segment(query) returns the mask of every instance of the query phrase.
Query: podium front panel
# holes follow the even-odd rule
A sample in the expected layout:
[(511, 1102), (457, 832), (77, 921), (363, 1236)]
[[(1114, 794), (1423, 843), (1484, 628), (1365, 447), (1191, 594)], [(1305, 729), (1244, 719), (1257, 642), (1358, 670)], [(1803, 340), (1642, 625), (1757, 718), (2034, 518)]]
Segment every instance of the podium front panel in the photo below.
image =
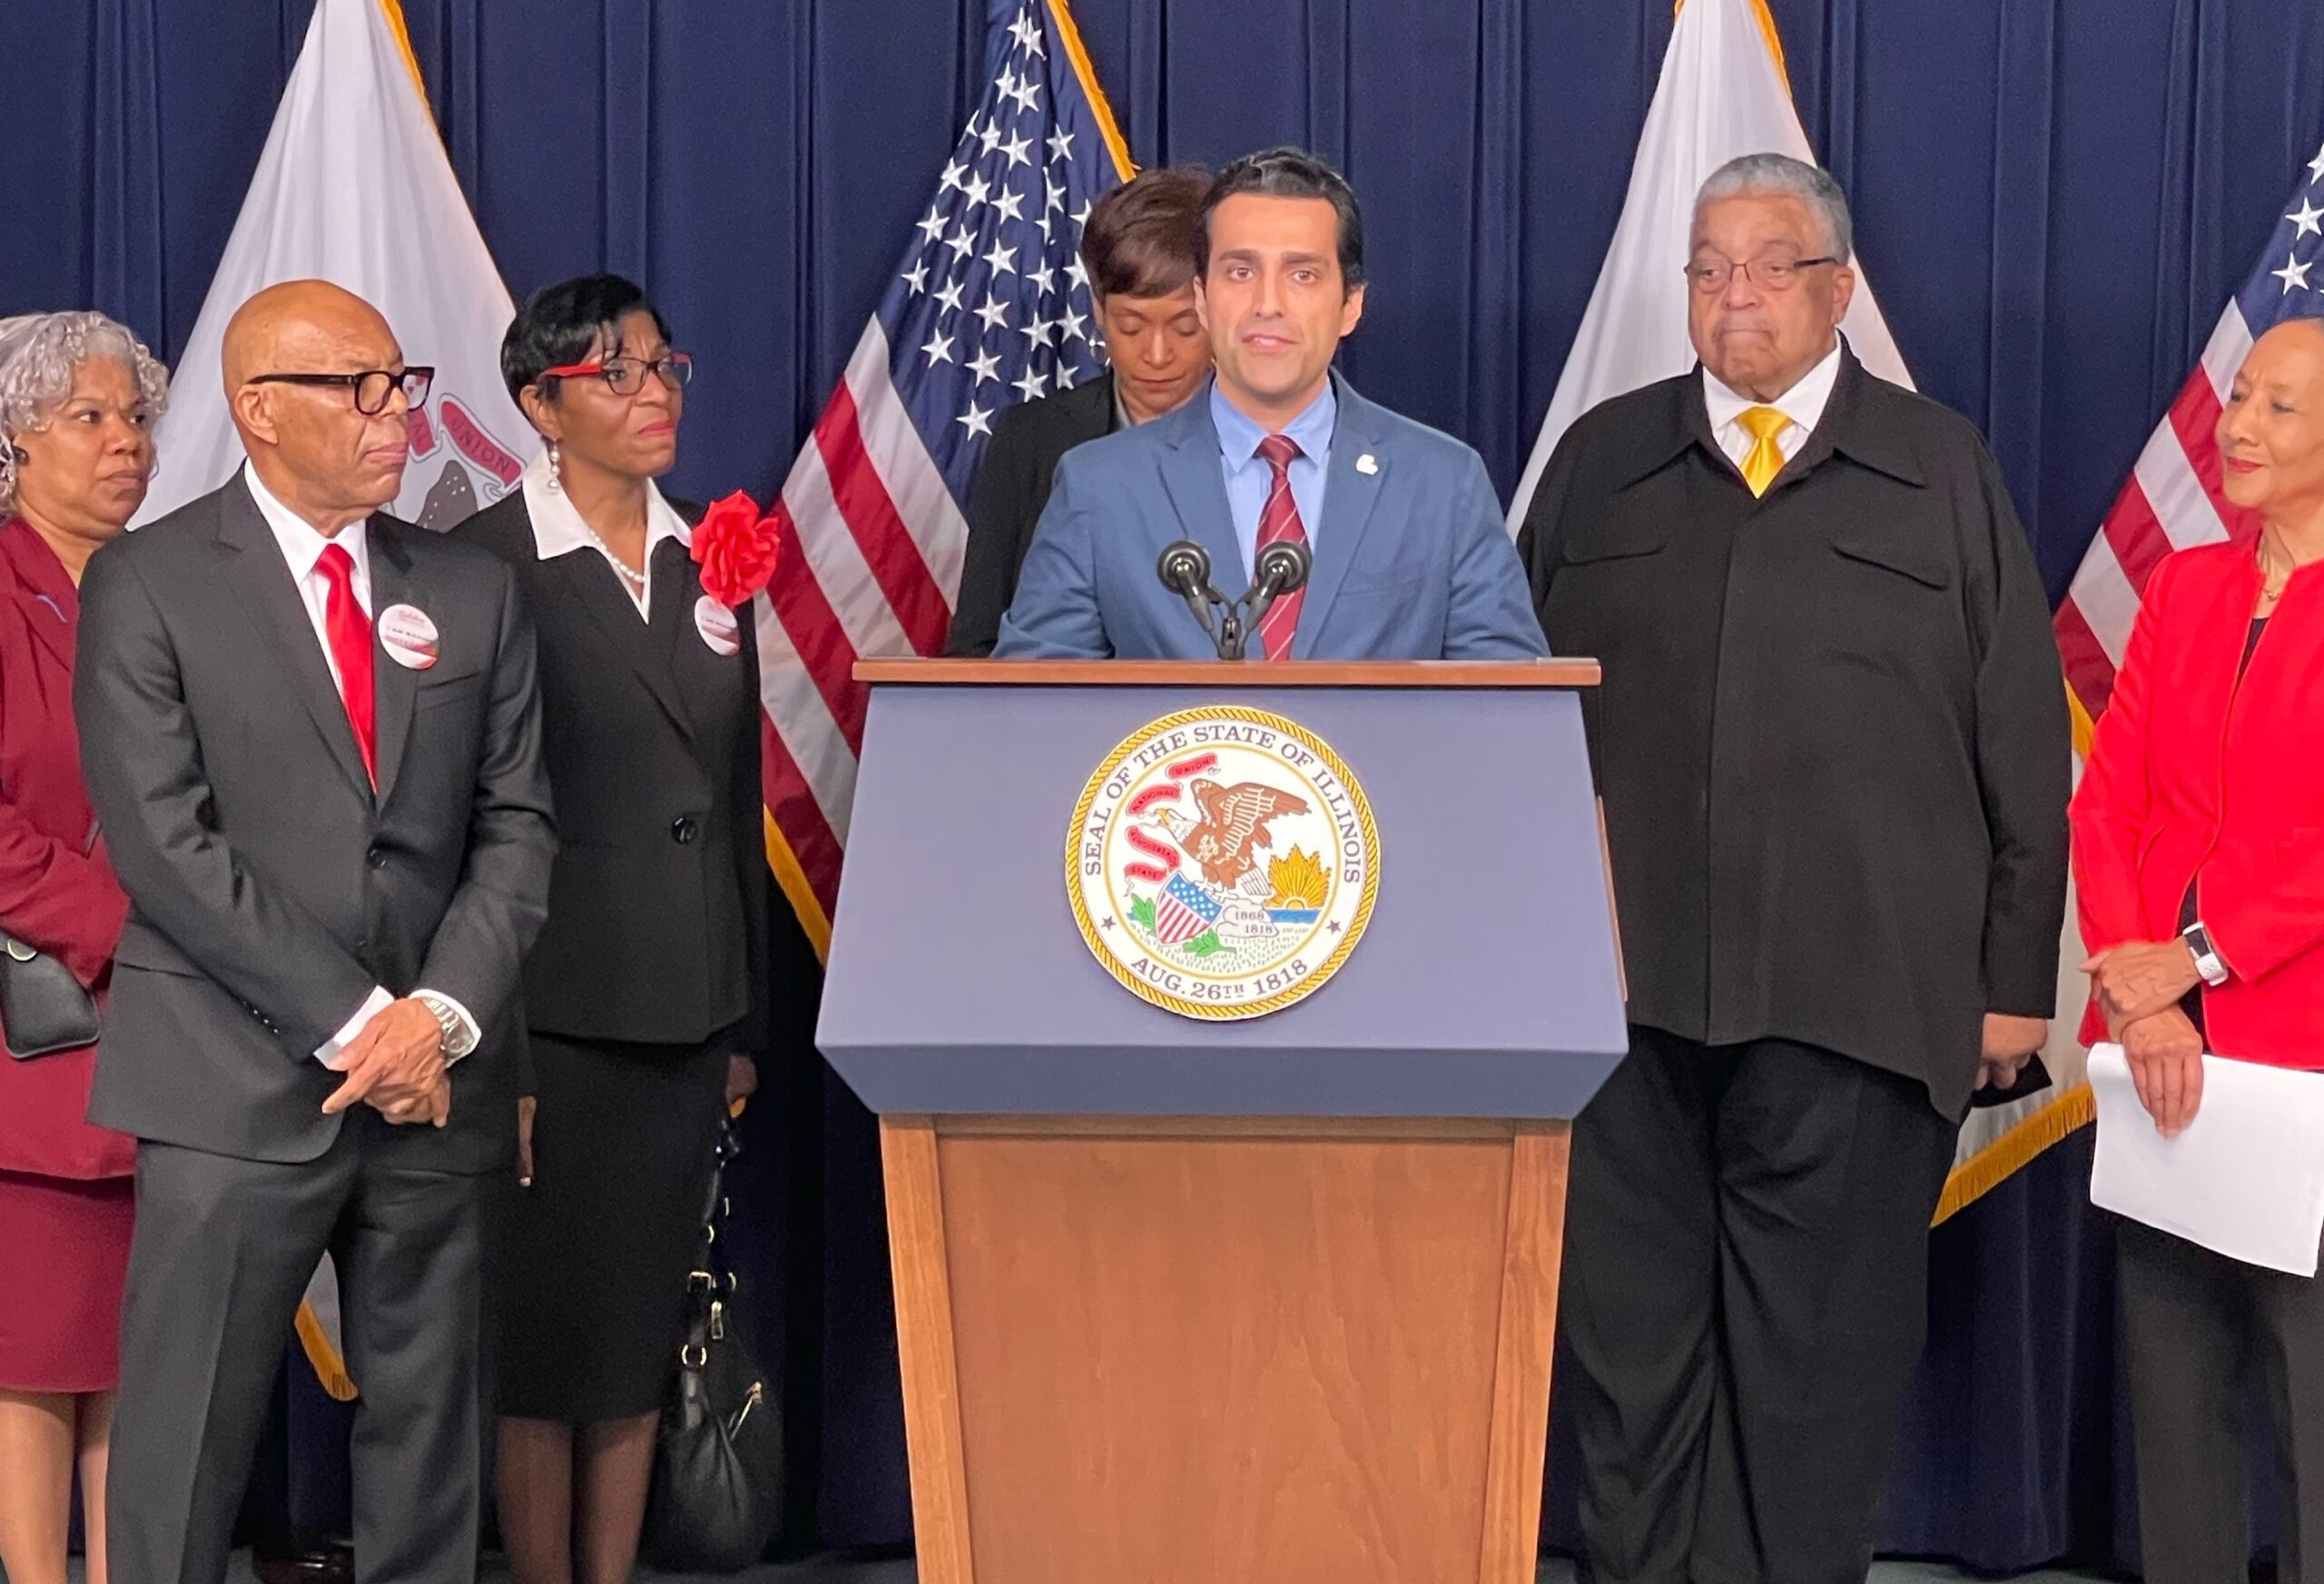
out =
[[(818, 1036), (823, 1051), (875, 1112), (946, 1114), (1562, 1117), (1577, 1113), (1628, 1047), (1613, 925), (1578, 695), (1559, 688), (1271, 688), (1257, 681), (1229, 686), (886, 685), (872, 694)], [(1126, 737), (1172, 712), (1224, 705), (1262, 709), (1287, 718), (1328, 743), (1365, 792), (1377, 823), (1379, 889), (1366, 931), (1333, 978), (1295, 1006), (1239, 1022), (1194, 1020), (1140, 1000), (1101, 967), (1079, 934), (1066, 889), (1068, 827), (1089, 777)]]

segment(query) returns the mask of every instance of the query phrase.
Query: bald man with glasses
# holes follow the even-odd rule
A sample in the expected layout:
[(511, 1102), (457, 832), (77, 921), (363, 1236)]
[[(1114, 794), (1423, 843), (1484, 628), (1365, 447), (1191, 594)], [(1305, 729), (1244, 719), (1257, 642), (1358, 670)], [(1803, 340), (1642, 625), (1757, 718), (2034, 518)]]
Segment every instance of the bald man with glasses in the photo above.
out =
[(453, 1584), (474, 1577), (478, 1510), (478, 1185), (513, 1160), (515, 1083), (498, 1027), (545, 910), (554, 839), (541, 746), (534, 636), (510, 574), (496, 557), (385, 516), (402, 482), (409, 408), (424, 397), (430, 370), (408, 365), (380, 314), (340, 288), (306, 280), (269, 289), (236, 313), (223, 345), (228, 403), (249, 460), (222, 487), (99, 553), (84, 576), (75, 703), (85, 778), (131, 910), (121, 939), (93, 1093), (92, 1118), (138, 1139), (138, 1219), (129, 1265), (108, 1507), (112, 1577), (127, 1584), (219, 1584), (281, 1345), (306, 1283), (326, 1250), (341, 1272), (349, 1364), (361, 1392), (354, 1438), (354, 1543), (369, 1584)]

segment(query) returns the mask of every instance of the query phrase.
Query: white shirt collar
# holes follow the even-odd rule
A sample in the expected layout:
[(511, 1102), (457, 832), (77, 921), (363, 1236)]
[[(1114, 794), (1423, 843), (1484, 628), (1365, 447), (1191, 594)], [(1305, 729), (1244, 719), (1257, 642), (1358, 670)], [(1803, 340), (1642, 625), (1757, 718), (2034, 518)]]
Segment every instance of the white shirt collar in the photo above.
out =
[(1738, 421), (1741, 413), (1753, 407), (1771, 405), (1792, 420), (1776, 442), (1787, 459), (1795, 455), (1817, 425), (1834, 390), (1840, 367), (1842, 348), (1837, 337), (1832, 350), (1778, 398), (1763, 403), (1732, 390), (1712, 374), (1707, 366), (1702, 370), (1706, 405), (1711, 428), (1722, 449), (1739, 462), (1754, 441)]
[[(522, 477), (522, 488), (539, 559), (547, 560), (584, 548), (601, 556), (611, 567), (619, 565), (595, 535), (570, 499), (555, 483), (546, 452), (529, 462)], [(668, 538), (690, 546), (692, 529), (649, 479), (647, 483), (647, 533), (644, 556), (647, 585), (641, 590), (617, 574), (617, 580), (643, 615), (650, 604), (652, 565), (656, 548)]]
[(344, 546), (353, 561), (352, 585), (360, 603), (369, 608), (368, 518), (343, 526), (336, 536), (325, 536), (275, 496), (246, 460), (241, 477), (277, 542), (294, 578), (303, 586), (312, 574), (326, 546), (333, 542)]

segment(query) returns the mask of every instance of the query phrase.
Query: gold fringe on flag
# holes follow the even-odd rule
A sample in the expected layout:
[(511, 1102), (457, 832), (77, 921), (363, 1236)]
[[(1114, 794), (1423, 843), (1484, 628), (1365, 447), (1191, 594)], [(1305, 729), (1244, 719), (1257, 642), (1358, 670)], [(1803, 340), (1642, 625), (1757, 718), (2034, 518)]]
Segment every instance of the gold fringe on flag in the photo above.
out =
[[(1779, 77), (1783, 82), (1787, 96), (1791, 92), (1785, 54), (1776, 23), (1766, 0), (1752, 0), (1752, 7), (1768, 45)], [(1686, 0), (1674, 0), (1674, 17), (1683, 7)]]
[(307, 1357), (326, 1393), (337, 1402), (351, 1402), (359, 1395), (341, 1355), (332, 1344), (310, 1304), (302, 1299), (294, 1321), (294, 1328)]
[(389, 29), (399, 47), (424, 107), (429, 103), (424, 80), (410, 41), (409, 27), (399, 0), (378, 0)]
[(2094, 1120), (2094, 1097), (2087, 1083), (2078, 1085), (2024, 1118), (1951, 1173), (1931, 1224), (1939, 1225), (2063, 1138)]
[(1068, 0), (1048, 0), (1049, 12), (1086, 96), (1095, 113), (1119, 181), (1128, 182), (1137, 169), (1070, 13)]
[(763, 811), (768, 861), (778, 886), (793, 908), (820, 961), (827, 963), (832, 932), (831, 924), (791, 845), (770, 811)]

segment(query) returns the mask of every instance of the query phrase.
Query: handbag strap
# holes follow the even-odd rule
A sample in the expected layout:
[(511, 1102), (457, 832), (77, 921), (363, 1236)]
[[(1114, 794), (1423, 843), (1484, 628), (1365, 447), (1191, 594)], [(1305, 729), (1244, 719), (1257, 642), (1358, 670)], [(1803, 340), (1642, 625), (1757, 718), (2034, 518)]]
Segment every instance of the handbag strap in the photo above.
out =
[(690, 1291), (714, 1296), (722, 1288), (730, 1294), (736, 1284), (731, 1262), (721, 1246), (729, 1214), (723, 1184), (726, 1167), (741, 1152), (741, 1146), (731, 1122), (723, 1119), (714, 1150), (714, 1165), (701, 1216), (702, 1233), (694, 1268), (689, 1278)]

